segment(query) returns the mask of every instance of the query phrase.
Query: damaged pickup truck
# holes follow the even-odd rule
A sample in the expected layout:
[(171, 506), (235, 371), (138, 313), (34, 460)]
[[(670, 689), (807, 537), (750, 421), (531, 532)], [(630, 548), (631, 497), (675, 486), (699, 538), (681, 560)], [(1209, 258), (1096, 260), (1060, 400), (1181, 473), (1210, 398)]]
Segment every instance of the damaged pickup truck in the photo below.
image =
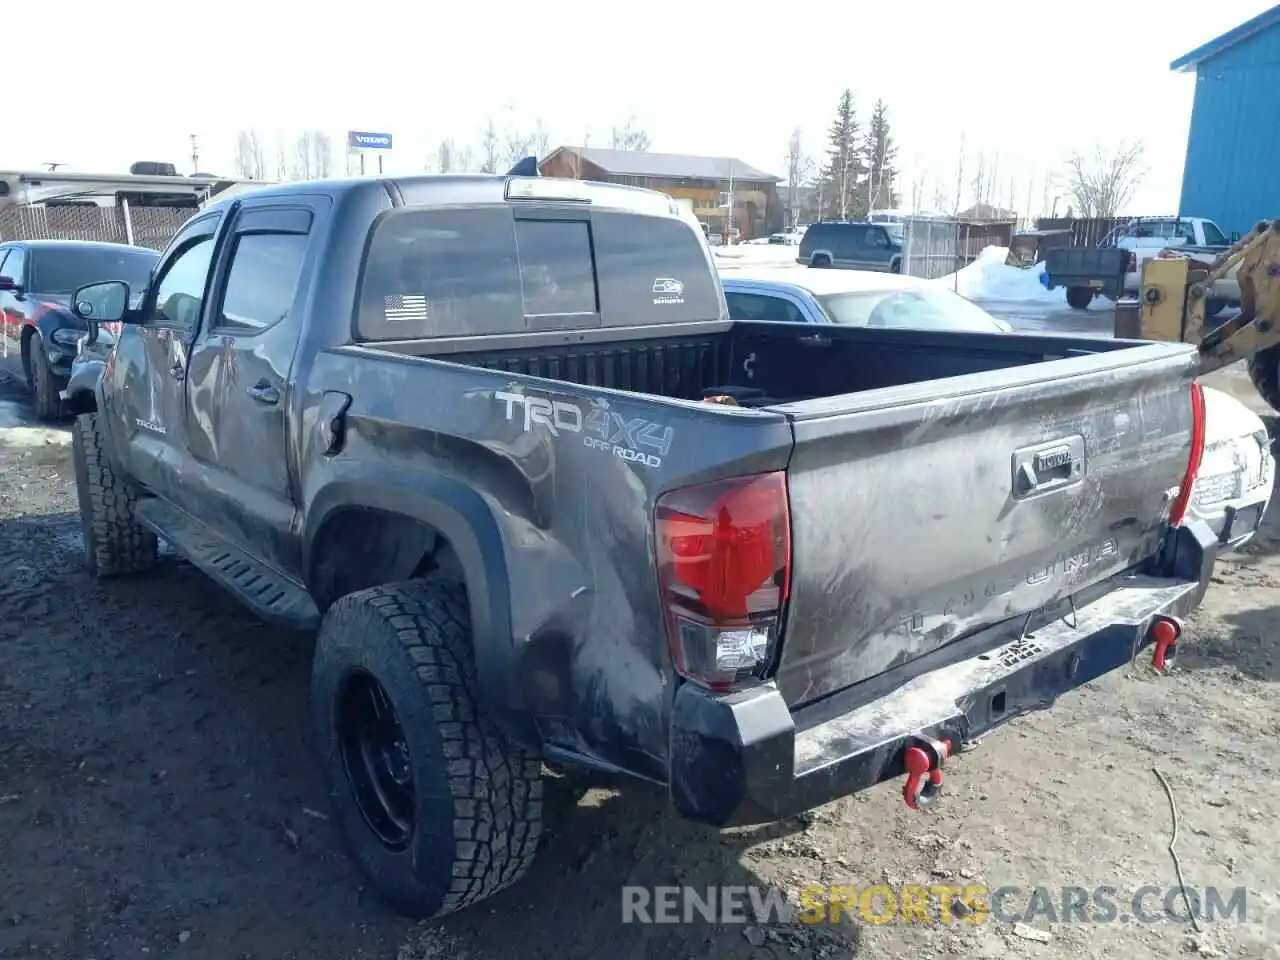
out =
[(74, 297), (83, 319), (123, 325), (73, 436), (87, 564), (100, 577), (152, 569), (159, 536), (264, 618), (318, 634), (312, 678), (316, 735), (344, 836), (371, 883), (404, 912), (436, 916), (480, 901), (521, 876), (539, 845), (543, 762), (627, 775), (663, 786), (680, 814), (714, 826), (774, 820), (897, 777), (912, 809), (938, 798), (944, 760), (987, 731), (1153, 649), (1158, 667), (1172, 659), (1183, 615), (1202, 599), (1218, 551), (1216, 536), (1186, 511), (1204, 444), (1204, 406), (1190, 345), (979, 332), (947, 332), (731, 321), (703, 233), (666, 195), (622, 186), (518, 176), (448, 176), (274, 185), (211, 205), (187, 224), (164, 253), (137, 308), (125, 283), (94, 284)]

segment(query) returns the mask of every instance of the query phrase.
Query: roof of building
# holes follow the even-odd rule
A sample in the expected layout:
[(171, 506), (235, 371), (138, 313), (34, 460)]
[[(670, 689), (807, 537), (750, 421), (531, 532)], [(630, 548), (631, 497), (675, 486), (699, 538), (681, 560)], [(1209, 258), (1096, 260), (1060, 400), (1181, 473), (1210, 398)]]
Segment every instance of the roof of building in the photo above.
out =
[(594, 148), (577, 146), (562, 146), (555, 151), (570, 151), (606, 171), (615, 175), (700, 179), (728, 179), (731, 171), (735, 179), (778, 182), (781, 178), (762, 171), (736, 158), (703, 156)]
[(1170, 65), (1170, 69), (1176, 72), (1186, 72), (1194, 69), (1201, 63), (1222, 53), (1256, 34), (1280, 23), (1280, 3), (1175, 60)]

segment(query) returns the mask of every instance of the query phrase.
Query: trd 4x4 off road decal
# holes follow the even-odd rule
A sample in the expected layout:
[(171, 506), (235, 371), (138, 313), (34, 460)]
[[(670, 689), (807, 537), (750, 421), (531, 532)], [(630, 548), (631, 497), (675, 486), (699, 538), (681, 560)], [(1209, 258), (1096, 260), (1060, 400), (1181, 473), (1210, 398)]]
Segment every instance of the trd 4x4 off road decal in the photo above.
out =
[(642, 418), (629, 417), (610, 409), (608, 400), (595, 400), (584, 406), (571, 402), (524, 394), (499, 391), (493, 397), (505, 405), (505, 416), (508, 421), (519, 421), (526, 432), (540, 425), (555, 438), (568, 434), (580, 434), (586, 447), (608, 453), (619, 458), (657, 469), (669, 451), (674, 437), (673, 428)]

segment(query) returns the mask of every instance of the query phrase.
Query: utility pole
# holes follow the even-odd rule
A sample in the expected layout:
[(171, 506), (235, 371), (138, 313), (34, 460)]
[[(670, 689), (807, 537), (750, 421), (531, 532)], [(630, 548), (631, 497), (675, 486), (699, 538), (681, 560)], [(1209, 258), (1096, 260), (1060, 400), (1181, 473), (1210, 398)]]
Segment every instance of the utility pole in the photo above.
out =
[(191, 144), (191, 151), (192, 173), (199, 172), (199, 157), (197, 139), (197, 135), (193, 132), (189, 137)]
[(725, 245), (731, 245), (734, 226), (734, 162), (731, 157), (729, 165), (729, 177), (728, 184), (726, 224), (726, 232), (724, 240)]

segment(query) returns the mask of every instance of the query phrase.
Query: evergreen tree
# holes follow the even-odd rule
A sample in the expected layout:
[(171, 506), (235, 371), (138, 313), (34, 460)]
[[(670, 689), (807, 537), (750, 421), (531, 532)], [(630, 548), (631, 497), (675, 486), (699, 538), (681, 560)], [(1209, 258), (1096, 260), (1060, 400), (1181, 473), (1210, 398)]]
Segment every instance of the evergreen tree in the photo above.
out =
[(856, 115), (853, 92), (847, 88), (840, 95), (836, 117), (829, 129), (828, 159), (820, 180), (823, 215), (847, 220), (854, 209), (856, 187), (861, 169), (862, 142), (859, 136), (860, 127)]
[(901, 198), (894, 189), (898, 172), (896, 168), (897, 147), (891, 135), (887, 104), (878, 99), (873, 110), (863, 144), (867, 170), (859, 192), (859, 211), (862, 216), (871, 210), (895, 208)]

